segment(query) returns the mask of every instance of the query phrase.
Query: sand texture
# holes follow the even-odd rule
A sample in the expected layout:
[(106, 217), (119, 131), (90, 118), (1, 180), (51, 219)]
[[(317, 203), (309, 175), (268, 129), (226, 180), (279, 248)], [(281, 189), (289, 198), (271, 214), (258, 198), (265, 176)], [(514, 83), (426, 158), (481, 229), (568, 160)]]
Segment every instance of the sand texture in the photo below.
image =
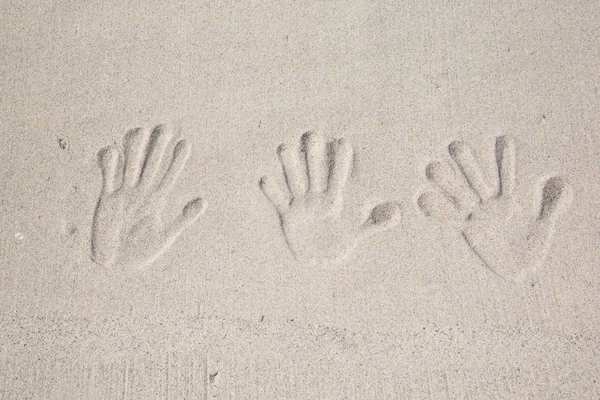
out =
[(1, 5), (0, 167), (0, 399), (599, 399), (600, 391), (600, 6), (599, 1), (379, 1), (66, 1), (4, 0)]

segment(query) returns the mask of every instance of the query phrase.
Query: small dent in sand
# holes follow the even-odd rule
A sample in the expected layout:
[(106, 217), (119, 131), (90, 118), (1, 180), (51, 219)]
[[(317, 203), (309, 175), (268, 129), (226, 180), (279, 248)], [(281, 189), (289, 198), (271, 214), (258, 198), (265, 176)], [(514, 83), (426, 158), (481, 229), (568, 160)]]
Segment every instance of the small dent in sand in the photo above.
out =
[(62, 223), (62, 234), (65, 235), (73, 235), (77, 233), (78, 231), (78, 226), (73, 223), (63, 220)]
[(57, 138), (58, 144), (61, 150), (66, 150), (68, 147), (68, 143), (66, 139), (62, 138)]

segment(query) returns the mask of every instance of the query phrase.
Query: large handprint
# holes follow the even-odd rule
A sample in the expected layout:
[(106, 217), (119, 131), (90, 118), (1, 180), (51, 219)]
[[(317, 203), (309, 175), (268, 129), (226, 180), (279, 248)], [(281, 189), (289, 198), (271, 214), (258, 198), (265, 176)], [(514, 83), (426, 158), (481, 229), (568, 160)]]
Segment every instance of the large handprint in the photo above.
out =
[[(289, 192), (284, 191), (267, 177), (262, 178), (260, 184), (263, 191), (274, 206), (279, 215), (284, 236), (289, 248), (296, 259), (315, 264), (333, 264), (343, 261), (360, 240), (377, 232), (391, 228), (398, 224), (400, 219), (400, 211), (398, 205), (392, 202), (382, 203), (373, 209), (366, 221), (360, 224), (349, 221), (341, 216), (343, 205), (343, 190), (346, 184), (352, 164), (353, 153), (351, 145), (344, 139), (335, 140), (327, 144), (320, 135), (310, 132), (302, 136), (301, 152), (281, 144), (278, 151)], [(299, 162), (302, 153), (305, 163)]]
[(512, 138), (506, 136), (496, 139), (496, 157), (498, 168), (499, 185), (497, 190), (488, 185), (471, 149), (463, 142), (453, 142), (449, 147), (449, 152), (465, 179), (462, 179), (449, 164), (438, 162), (429, 164), (426, 171), (427, 178), (438, 187), (439, 191), (427, 192), (421, 195), (418, 201), (419, 207), (427, 215), (436, 217), (452, 225), (460, 231), (468, 244), (490, 269), (500, 276), (513, 281), (523, 281), (543, 263), (549, 249), (558, 217), (569, 208), (572, 198), (572, 190), (564, 178), (560, 177), (551, 178), (545, 182), (539, 212), (533, 216), (528, 215), (515, 198), (516, 175), (515, 170), (515, 145)]
[[(92, 257), (98, 264), (110, 266), (117, 264), (126, 267), (143, 267), (153, 262), (171, 245), (187, 226), (194, 222), (204, 211), (207, 203), (199, 197), (187, 203), (182, 212), (172, 222), (165, 224), (161, 217), (167, 196), (173, 188), (190, 154), (191, 148), (186, 139), (179, 140), (172, 150), (172, 156), (165, 160), (165, 154), (173, 138), (173, 134), (162, 126), (158, 126), (150, 133), (142, 129), (131, 130), (125, 137), (123, 144), (123, 151), (114, 147), (103, 148), (98, 155), (99, 163), (102, 173), (102, 190), (94, 216), (92, 236)], [(167, 165), (165, 173), (163, 164)]]

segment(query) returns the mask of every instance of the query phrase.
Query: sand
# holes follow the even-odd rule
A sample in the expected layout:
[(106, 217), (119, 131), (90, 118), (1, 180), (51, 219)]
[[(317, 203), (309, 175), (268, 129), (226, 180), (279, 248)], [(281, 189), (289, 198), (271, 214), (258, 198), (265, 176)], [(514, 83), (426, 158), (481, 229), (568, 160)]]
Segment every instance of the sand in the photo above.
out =
[(0, 106), (0, 399), (31, 399), (597, 399), (600, 393), (600, 135), (600, 9), (597, 2), (522, 1), (512, 2), (441, 1), (175, 2), (149, 0), (128, 2), (4, 1), (0, 15), (2, 46)]

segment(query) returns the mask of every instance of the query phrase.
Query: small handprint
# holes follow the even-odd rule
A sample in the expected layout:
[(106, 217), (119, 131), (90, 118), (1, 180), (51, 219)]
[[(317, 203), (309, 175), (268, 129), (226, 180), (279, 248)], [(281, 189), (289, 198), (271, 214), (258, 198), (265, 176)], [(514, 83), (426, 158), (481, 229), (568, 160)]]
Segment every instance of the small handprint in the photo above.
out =
[[(165, 224), (161, 216), (168, 195), (173, 188), (191, 152), (191, 147), (185, 139), (179, 140), (175, 145), (169, 158), (165, 160), (168, 147), (173, 140), (173, 134), (160, 125), (149, 134), (146, 130), (136, 129), (129, 132), (125, 137), (122, 151), (114, 147), (103, 148), (97, 155), (102, 174), (102, 190), (94, 216), (92, 236), (92, 256), (94, 261), (102, 265), (111, 266), (117, 264), (124, 267), (143, 267), (153, 262), (174, 242), (184, 229), (196, 220), (205, 210), (206, 202), (200, 198), (190, 201), (172, 223)], [(167, 165), (165, 173), (163, 164)]]
[[(310, 263), (323, 264), (334, 264), (344, 260), (361, 239), (376, 233), (396, 226), (400, 220), (400, 211), (397, 203), (389, 202), (380, 204), (372, 210), (369, 217), (362, 224), (354, 223), (342, 217), (343, 203), (343, 191), (348, 179), (352, 165), (353, 153), (351, 145), (343, 138), (326, 143), (320, 135), (310, 132), (303, 135), (301, 151), (281, 145), (278, 151), (288, 189), (288, 193), (266, 177), (261, 178), (260, 185), (264, 193), (274, 206), (279, 215), (283, 233), (289, 248), (296, 259)], [(304, 162), (300, 163), (301, 153)]]
[(533, 216), (527, 215), (526, 209), (522, 208), (515, 197), (516, 176), (515, 171), (515, 144), (512, 138), (506, 136), (496, 139), (496, 154), (499, 182), (497, 190), (488, 185), (471, 149), (462, 142), (453, 142), (449, 147), (449, 153), (463, 175), (463, 180), (449, 164), (438, 162), (430, 163), (426, 170), (427, 177), (440, 191), (422, 193), (417, 204), (426, 215), (436, 217), (453, 226), (460, 231), (468, 244), (488, 268), (503, 278), (514, 281), (522, 281), (528, 278), (544, 261), (551, 244), (554, 228), (560, 215), (568, 209), (572, 200), (572, 189), (563, 177), (554, 177), (547, 180), (544, 185), (539, 213)]

